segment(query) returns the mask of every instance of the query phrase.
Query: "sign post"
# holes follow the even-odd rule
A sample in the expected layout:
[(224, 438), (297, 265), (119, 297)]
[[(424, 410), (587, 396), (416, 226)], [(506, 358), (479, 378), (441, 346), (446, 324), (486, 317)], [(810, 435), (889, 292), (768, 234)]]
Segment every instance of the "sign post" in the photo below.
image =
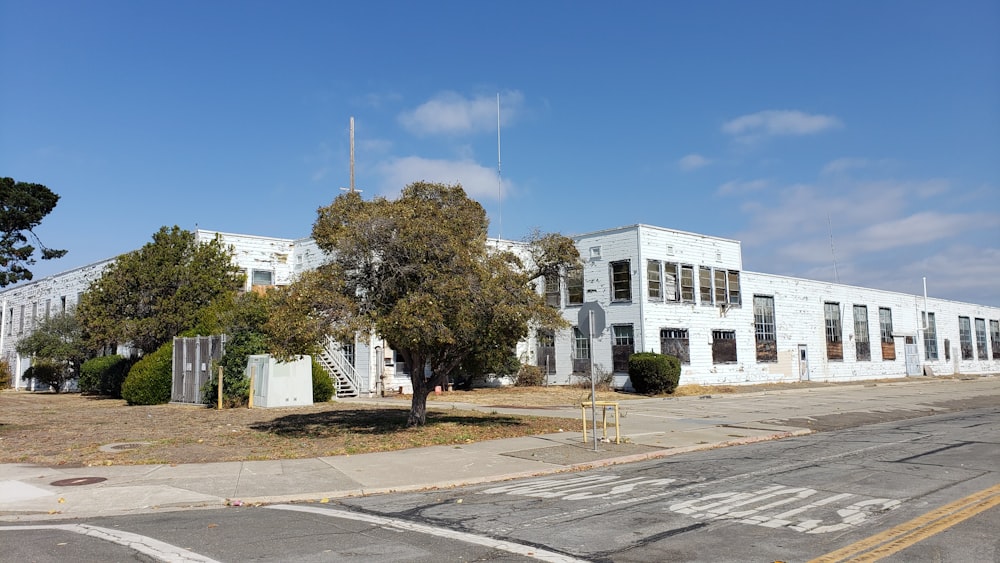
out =
[(594, 347), (593, 343), (595, 336), (601, 334), (605, 327), (605, 312), (597, 302), (588, 302), (581, 307), (578, 317), (578, 329), (585, 330), (588, 341), (589, 365), (592, 391), (591, 396), (591, 405), (593, 425), (594, 445), (594, 452), (599, 451), (598, 444), (596, 414), (596, 388), (594, 354)]

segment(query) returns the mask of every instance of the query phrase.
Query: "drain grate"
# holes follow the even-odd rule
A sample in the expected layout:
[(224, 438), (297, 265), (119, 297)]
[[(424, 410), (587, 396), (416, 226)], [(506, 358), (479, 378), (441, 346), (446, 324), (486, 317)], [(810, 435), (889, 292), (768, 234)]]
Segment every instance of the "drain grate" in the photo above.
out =
[(114, 453), (139, 448), (149, 444), (148, 442), (123, 442), (121, 443), (116, 443), (104, 445), (99, 448), (100, 451)]
[(101, 477), (79, 477), (77, 478), (71, 478), (59, 480), (50, 483), (51, 486), (77, 486), (88, 485), (102, 482), (108, 479)]

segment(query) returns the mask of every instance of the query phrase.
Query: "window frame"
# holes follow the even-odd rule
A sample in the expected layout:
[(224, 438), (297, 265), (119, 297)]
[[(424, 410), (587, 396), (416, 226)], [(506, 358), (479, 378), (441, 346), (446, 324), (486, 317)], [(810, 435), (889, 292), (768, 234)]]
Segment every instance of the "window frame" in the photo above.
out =
[[(634, 325), (630, 324), (617, 324), (612, 326), (612, 371), (618, 373), (628, 373), (628, 356), (635, 353)], [(629, 353), (622, 362), (620, 356), (627, 348)]]
[(646, 266), (647, 290), (647, 298), (651, 301), (664, 301), (663, 280), (661, 265), (661, 261), (649, 259)]
[(694, 266), (690, 265), (680, 264), (680, 302), (685, 303), (695, 303), (697, 291), (695, 284), (694, 271)]
[(777, 341), (775, 307), (774, 295), (760, 295), (754, 294), (753, 299), (754, 330), (756, 349), (755, 359), (759, 363), (774, 363), (778, 362), (777, 353)]
[(712, 306), (714, 305), (714, 294), (712, 284), (713, 275), (712, 272), (712, 268), (705, 266), (699, 266), (698, 287), (699, 302), (701, 305)]
[[(713, 329), (711, 333), (712, 335), (712, 361), (713, 365), (737, 364), (738, 360), (736, 334), (735, 330), (719, 329)], [(731, 352), (731, 358), (727, 357)]]
[[(690, 330), (683, 328), (669, 327), (660, 329), (660, 335), (661, 353), (673, 355), (678, 358), (682, 365), (690, 365)], [(664, 349), (664, 341), (671, 341), (681, 343), (682, 354), (670, 354), (670, 351)]]
[[(583, 266), (567, 267), (566, 274), (567, 307), (572, 306), (578, 306), (583, 304), (585, 299), (584, 272)], [(574, 298), (578, 296), (578, 300)]]
[[(632, 301), (632, 296), (631, 285), (632, 279), (630, 259), (609, 262), (609, 268), (611, 287), (611, 302), (628, 302)], [(625, 270), (616, 272), (616, 268), (621, 268), (623, 265)]]
[(921, 312), (921, 317), (923, 321), (924, 331), (923, 337), (926, 361), (937, 361), (939, 358), (939, 352), (937, 344), (936, 321), (934, 312)]
[(544, 297), (546, 305), (557, 309), (561, 307), (561, 285), (560, 276), (556, 273), (548, 273), (543, 276)]
[(985, 318), (975, 318), (974, 323), (977, 357), (978, 360), (988, 360), (988, 347)]
[(831, 361), (843, 361), (843, 329), (842, 318), (839, 302), (824, 302), (824, 315), (825, 337), (827, 352), (827, 359)]
[[(854, 333), (856, 361), (871, 361), (870, 333), (868, 322), (868, 317), (867, 306), (862, 304), (854, 304), (852, 309), (854, 325)], [(858, 318), (861, 311), (862, 318)]]

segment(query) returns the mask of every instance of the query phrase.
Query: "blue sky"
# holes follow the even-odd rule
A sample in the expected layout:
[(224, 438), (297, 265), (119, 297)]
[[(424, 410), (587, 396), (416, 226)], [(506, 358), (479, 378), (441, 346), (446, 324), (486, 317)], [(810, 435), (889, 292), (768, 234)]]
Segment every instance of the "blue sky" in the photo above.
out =
[(533, 228), (570, 234), (641, 223), (742, 240), (745, 269), (918, 293), (925, 275), (931, 296), (1000, 306), (1000, 3), (992, 1), (765, 2), (258, 2), (0, 1), (0, 175), (46, 184), (63, 198), (38, 231), (46, 245), (71, 251), (64, 259), (36, 264), (36, 278), (138, 248), (163, 224), (294, 238), (308, 236), (318, 207), (328, 204), (349, 181), (349, 116), (356, 119), (356, 183), (366, 197), (396, 194), (410, 180), (459, 182), (490, 212), (492, 237), (499, 233), (496, 95), (502, 96), (502, 236), (521, 239)]

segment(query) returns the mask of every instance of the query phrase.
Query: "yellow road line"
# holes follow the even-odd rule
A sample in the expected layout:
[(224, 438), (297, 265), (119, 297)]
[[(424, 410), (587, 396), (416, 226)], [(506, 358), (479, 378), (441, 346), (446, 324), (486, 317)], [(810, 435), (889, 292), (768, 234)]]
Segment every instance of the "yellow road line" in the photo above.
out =
[(812, 560), (810, 563), (831, 563), (845, 561), (875, 561), (895, 553), (951, 527), (977, 514), (1000, 504), (1000, 483), (920, 516), (898, 526), (861, 540), (845, 547)]

